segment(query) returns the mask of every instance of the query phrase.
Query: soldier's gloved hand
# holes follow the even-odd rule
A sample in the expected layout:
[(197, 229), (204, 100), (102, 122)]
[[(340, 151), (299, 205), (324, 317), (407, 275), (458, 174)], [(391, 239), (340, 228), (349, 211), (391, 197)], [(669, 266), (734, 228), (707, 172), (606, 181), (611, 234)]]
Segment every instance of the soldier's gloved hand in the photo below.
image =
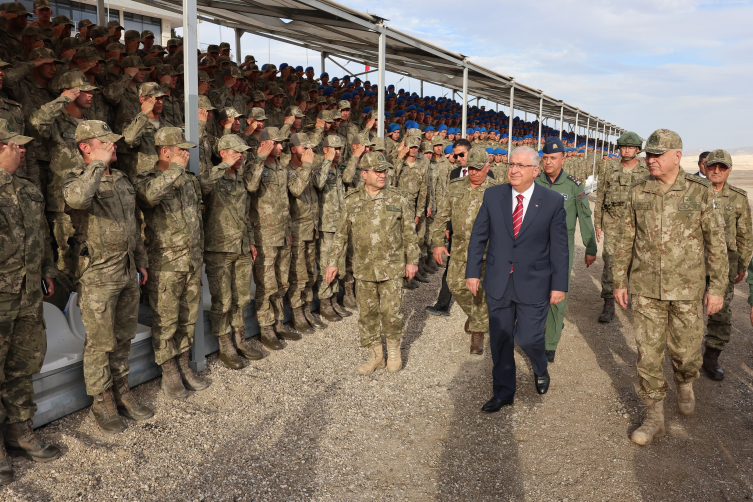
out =
[(20, 165), (21, 161), (21, 153), (19, 145), (11, 141), (0, 150), (0, 168), (3, 169), (12, 175)]
[(72, 102), (75, 101), (80, 94), (82, 92), (78, 89), (75, 88), (71, 89), (67, 89), (65, 90), (61, 93), (61, 97), (66, 97), (72, 101)]
[(418, 271), (418, 266), (416, 265), (406, 265), (405, 268), (405, 274), (408, 279), (408, 280), (412, 280)]
[(326, 267), (325, 272), (325, 282), (328, 284), (332, 283), (332, 282), (336, 277), (338, 272), (338, 268), (336, 267)]
[(706, 315), (710, 316), (720, 311), (723, 306), (724, 300), (724, 296), (717, 296), (706, 293), (704, 300), (704, 303), (706, 307)]

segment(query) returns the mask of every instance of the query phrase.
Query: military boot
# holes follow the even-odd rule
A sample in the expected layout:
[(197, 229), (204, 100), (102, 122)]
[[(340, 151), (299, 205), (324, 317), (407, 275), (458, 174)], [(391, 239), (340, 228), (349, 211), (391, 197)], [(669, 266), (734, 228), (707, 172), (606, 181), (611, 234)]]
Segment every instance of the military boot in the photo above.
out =
[(630, 439), (637, 444), (645, 446), (651, 444), (654, 439), (663, 437), (666, 433), (665, 428), (664, 417), (663, 400), (656, 401), (649, 398), (645, 398), (643, 403), (647, 406), (646, 416), (641, 426), (633, 432)]
[(324, 329), (327, 327), (321, 320), (318, 315), (311, 311), (311, 302), (306, 302), (303, 308), (303, 312), (306, 319), (311, 326), (316, 329)]
[(118, 413), (115, 402), (112, 389), (108, 389), (102, 393), (94, 396), (94, 400), (90, 410), (90, 414), (100, 428), (107, 433), (116, 434), (122, 432), (126, 429), (126, 424), (122, 418)]
[(243, 328), (238, 328), (234, 329), (233, 335), (237, 351), (249, 360), (261, 360), (265, 355), (260, 351), (250, 346), (245, 335), (245, 327)]
[(369, 360), (365, 362), (357, 368), (358, 373), (365, 375), (371, 374), (377, 369), (381, 369), (385, 367), (386, 363), (384, 359), (381, 343), (377, 343), (369, 347)]
[(392, 340), (388, 338), (386, 341), (388, 357), (386, 366), (388, 372), (396, 372), (402, 370), (401, 349), (401, 340)]
[(692, 385), (692, 381), (687, 383), (677, 383), (677, 403), (680, 413), (685, 416), (691, 415), (695, 410), (695, 403), (696, 403)]
[(187, 351), (178, 356), (178, 365), (185, 387), (189, 390), (196, 391), (200, 391), (208, 388), (209, 384), (206, 380), (201, 377), (190, 368), (189, 361), (189, 352)]
[(233, 345), (231, 338), (231, 333), (218, 336), (219, 348), (219, 360), (228, 368), (236, 370), (244, 368), (244, 364)]
[(419, 261), (418, 270), (415, 275), (414, 279), (422, 283), (428, 283), (430, 282), (428, 278), (425, 273), (425, 267), (424, 265), (425, 261), (422, 257)]
[(162, 371), (161, 388), (163, 392), (168, 398), (175, 399), (184, 399), (188, 396), (188, 392), (184, 386), (174, 357), (165, 362), (161, 365)]
[[(10, 463), (9, 456), (5, 449), (4, 441), (0, 441), (0, 485), (5, 485), (10, 483), (14, 481), (14, 475), (12, 467)], [(5, 428), (4, 426), (0, 426), (0, 434), (2, 434)]]
[(464, 331), (469, 334), (471, 333), (470, 328), (471, 318), (469, 317), (467, 317), (467, 319), (464, 325)]
[(341, 321), (342, 319), (336, 312), (333, 307), (333, 304), (337, 303), (335, 295), (329, 298), (320, 299), (320, 303), (319, 312), (320, 316), (326, 320), (332, 322)]
[(703, 368), (709, 378), (713, 380), (719, 381), (724, 379), (724, 370), (719, 366), (718, 359), (721, 351), (710, 347), (706, 347), (703, 356)]
[(302, 339), (301, 334), (285, 326), (281, 320), (277, 320), (274, 326), (274, 330), (279, 338), (292, 341), (297, 341)]
[(346, 308), (351, 309), (357, 309), (357, 304), (354, 291), (354, 282), (344, 282), (344, 287), (345, 293), (343, 299), (343, 304)]
[(420, 285), (417, 280), (415, 276), (414, 278), (410, 280), (410, 284), (412, 285), (412, 289), (417, 289), (421, 286)]
[(615, 312), (615, 302), (613, 297), (611, 298), (604, 298), (604, 304), (603, 309), (598, 319), (598, 322), (603, 323), (609, 323), (613, 319)]
[(417, 283), (416, 282), (412, 280), (408, 280), (406, 276), (403, 281), (403, 289), (414, 290), (418, 288), (419, 287)]
[(126, 377), (113, 381), (113, 394), (118, 412), (126, 417), (136, 421), (150, 419), (155, 413), (146, 406), (140, 404), (135, 396), (131, 391)]
[(32, 428), (32, 420), (29, 419), (23, 422), (8, 424), (4, 435), (7, 452), (14, 456), (22, 456), (37, 462), (48, 462), (59, 458), (61, 454), (61, 450), (56, 446), (45, 442), (35, 435)]
[(339, 316), (343, 318), (348, 317), (352, 315), (352, 313), (339, 304), (337, 301), (333, 301), (332, 304), (333, 309)]
[(300, 334), (304, 334), (308, 335), (314, 333), (314, 331), (308, 322), (303, 311), (303, 307), (298, 307), (293, 309), (293, 315), (294, 319), (293, 324), (295, 328)]
[(484, 332), (471, 332), (471, 339), (470, 354), (479, 355), (483, 355), (484, 345)]
[(429, 255), (425, 260), (425, 265), (428, 273), (432, 274), (436, 273), (439, 269), (435, 259), (434, 260), (433, 255)]
[(280, 350), (285, 347), (283, 343), (279, 340), (272, 326), (262, 326), (260, 329), (260, 340), (264, 346), (271, 350)]

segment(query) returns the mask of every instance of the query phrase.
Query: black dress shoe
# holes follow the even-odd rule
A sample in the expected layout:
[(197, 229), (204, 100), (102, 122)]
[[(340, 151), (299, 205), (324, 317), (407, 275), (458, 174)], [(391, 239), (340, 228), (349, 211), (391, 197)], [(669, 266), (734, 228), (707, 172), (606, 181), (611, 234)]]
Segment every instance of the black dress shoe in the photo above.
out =
[(435, 305), (433, 306), (427, 306), (425, 309), (428, 313), (437, 316), (442, 316), (449, 317), (450, 313), (448, 307), (443, 306), (439, 305)]
[(502, 407), (506, 406), (513, 405), (514, 398), (507, 400), (501, 400), (495, 397), (493, 397), (482, 406), (481, 411), (488, 413), (494, 413), (499, 411)]
[(542, 395), (547, 393), (550, 383), (550, 377), (547, 370), (543, 375), (539, 376), (534, 374), (535, 380), (535, 384), (538, 394)]
[(548, 363), (553, 363), (555, 359), (555, 350), (546, 350), (545, 353)]

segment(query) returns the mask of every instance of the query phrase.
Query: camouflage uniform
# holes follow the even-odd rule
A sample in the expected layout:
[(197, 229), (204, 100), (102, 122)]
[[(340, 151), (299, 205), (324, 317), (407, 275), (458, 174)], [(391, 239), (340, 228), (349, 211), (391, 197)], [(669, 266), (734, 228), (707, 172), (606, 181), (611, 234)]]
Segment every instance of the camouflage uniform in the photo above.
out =
[[(0, 118), (4, 119), (10, 123), (13, 123), (14, 129), (21, 131), (25, 131), (25, 123), (23, 110), (21, 106), (18, 102), (0, 96)], [(29, 160), (24, 160), (16, 171), (17, 175), (34, 179), (38, 179), (39, 172), (34, 172), (34, 165), (31, 170), (27, 165)], [(0, 67), (2, 67), (2, 61), (0, 61)], [(36, 148), (32, 147), (33, 151)]]
[(491, 163), (490, 170), (494, 176), (494, 178), (499, 184), (503, 184), (508, 183), (508, 179), (507, 175), (508, 169), (508, 164), (502, 162), (498, 163)]
[[(213, 163), (212, 159), (213, 155), (213, 146), (216, 142), (218, 138), (211, 136), (208, 132), (207, 122), (212, 120), (204, 121), (206, 122), (199, 121), (199, 146), (200, 174), (213, 167)], [(199, 108), (211, 111), (216, 110), (206, 96), (199, 96)]]
[[(122, 129), (123, 141), (127, 147), (121, 149), (118, 165), (134, 182), (137, 175), (143, 172), (152, 170), (158, 159), (155, 146), (155, 135), (158, 129), (152, 122), (149, 115), (139, 111), (135, 118)], [(139, 97), (162, 97), (164, 94), (158, 84), (153, 82), (146, 82), (139, 88)], [(167, 126), (160, 115), (160, 128)]]
[[(395, 169), (398, 174), (397, 187), (404, 191), (413, 208), (414, 215), (419, 217), (419, 221), (416, 227), (418, 242), (422, 258), (426, 257), (426, 244), (425, 240), (426, 226), (426, 208), (429, 202), (429, 196), (428, 189), (429, 185), (428, 174), (430, 163), (428, 159), (420, 153), (412, 165), (407, 160), (407, 155), (404, 159), (399, 159)], [(416, 137), (411, 137), (406, 139), (406, 146), (411, 146), (413, 141), (417, 143), (415, 146), (419, 146), (421, 140)]]
[[(152, 339), (155, 355), (155, 362), (159, 365), (189, 350), (193, 343), (194, 328), (198, 315), (199, 302), (201, 295), (201, 266), (203, 258), (204, 239), (201, 215), (201, 188), (197, 177), (177, 163), (171, 163), (164, 172), (156, 165), (152, 170), (140, 173), (136, 181), (137, 202), (143, 213), (145, 225), (146, 248), (150, 265), (148, 271), (149, 279), (145, 287), (154, 319), (152, 327)], [(157, 131), (156, 142), (161, 145), (191, 148), (195, 146), (186, 142), (180, 128), (164, 128)]]
[(116, 132), (121, 133), (127, 125), (139, 114), (141, 107), (139, 99), (139, 86), (131, 86), (132, 77), (124, 72), (128, 68), (134, 67), (145, 71), (149, 71), (149, 67), (143, 66), (141, 59), (137, 56), (128, 56), (121, 61), (121, 66), (123, 73), (121, 77), (104, 90), (104, 95), (116, 110), (115, 119), (113, 128)]
[[(225, 161), (202, 173), (199, 178), (206, 208), (204, 223), (205, 232), (204, 259), (206, 263), (206, 272), (212, 299), (210, 318), (213, 334), (218, 337), (230, 333), (232, 329), (245, 328), (243, 310), (250, 302), (251, 275), (253, 266), (251, 247), (254, 243), (253, 229), (248, 219), (249, 198), (247, 185), (240, 170), (233, 173), (227, 172), (232, 166)], [(248, 148), (236, 135), (222, 137), (219, 144), (222, 149), (233, 149), (240, 152), (245, 152)]]
[(644, 158), (640, 158), (638, 164), (628, 171), (618, 162), (610, 164), (603, 173), (597, 186), (597, 198), (594, 211), (594, 225), (596, 230), (602, 230), (604, 240), (602, 256), (604, 262), (601, 280), (602, 289), (601, 298), (613, 298), (613, 266), (614, 246), (619, 237), (621, 232), (625, 230), (625, 222), (632, 216), (626, 210), (627, 197), (631, 186), (637, 181), (649, 174)]
[[(43, 294), (40, 285), (43, 277), (55, 278), (55, 271), (44, 214), (44, 199), (38, 187), (30, 181), (0, 168), (0, 423), (18, 423), (32, 418), (37, 411), (32, 384), (32, 376), (40, 371), (45, 357), (47, 345), (42, 307)], [(0, 142), (6, 143), (13, 141), (21, 145), (32, 139), (18, 135), (5, 119), (0, 119)]]
[[(338, 267), (338, 258), (345, 250), (351, 234), (354, 247), (354, 274), (356, 281), (356, 298), (359, 310), (359, 330), (362, 347), (368, 347), (380, 343), (382, 334), (389, 340), (400, 340), (402, 333), (402, 283), (406, 264), (418, 265), (419, 251), (414, 223), (414, 204), (408, 201), (402, 191), (391, 187), (386, 187), (376, 194), (371, 196), (364, 188), (349, 192), (345, 199), (345, 207), (340, 217), (332, 251), (326, 263), (328, 267)], [(386, 170), (386, 161), (381, 153), (370, 153), (365, 156), (368, 168), (378, 170)]]
[[(64, 177), (62, 191), (65, 202), (70, 209), (76, 244), (74, 250), (78, 260), (79, 290), (78, 300), (86, 333), (83, 360), (85, 382), (88, 395), (96, 396), (106, 391), (117, 381), (127, 377), (129, 370), (128, 358), (132, 340), (136, 332), (140, 291), (137, 276), (137, 268), (146, 268), (148, 264), (140, 230), (136, 220), (135, 190), (124, 174), (112, 168), (109, 175), (105, 174), (107, 166), (104, 162), (95, 161), (90, 164), (70, 169)], [(95, 137), (105, 142), (114, 142), (119, 139), (104, 122), (85, 121), (76, 129), (75, 142)]]
[[(690, 383), (698, 378), (701, 365), (701, 346), (703, 335), (703, 299), (706, 273), (710, 276), (709, 295), (722, 296), (727, 287), (728, 267), (721, 214), (713, 206), (713, 195), (710, 181), (686, 173), (680, 168), (676, 181), (664, 193), (658, 181), (651, 175), (631, 185), (626, 200), (625, 212), (631, 216), (625, 220), (625, 230), (615, 243), (614, 262), (614, 289), (626, 289), (629, 273), (632, 298), (633, 321), (639, 358), (637, 363), (641, 398), (659, 401), (664, 399), (668, 385), (664, 378), (663, 364), (665, 349), (670, 353), (676, 383)], [(671, 149), (682, 149), (682, 141), (676, 133), (660, 128), (649, 137), (645, 150), (649, 153), (661, 154)], [(705, 254), (708, 261), (708, 271), (704, 260)]]

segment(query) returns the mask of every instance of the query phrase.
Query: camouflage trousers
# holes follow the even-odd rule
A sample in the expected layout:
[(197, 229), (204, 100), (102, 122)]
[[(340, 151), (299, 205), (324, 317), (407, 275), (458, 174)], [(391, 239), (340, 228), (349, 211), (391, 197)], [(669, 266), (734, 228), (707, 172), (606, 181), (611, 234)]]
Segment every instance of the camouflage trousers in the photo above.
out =
[(353, 273), (353, 264), (354, 248), (352, 242), (352, 236), (349, 234), (348, 239), (347, 249), (345, 257), (345, 274), (344, 278), (342, 278), (344, 282), (349, 282), (351, 283), (355, 281)]
[(47, 212), (46, 216), (52, 232), (57, 248), (57, 269), (69, 278), (73, 278), (75, 274), (77, 265), (77, 257), (72, 256), (68, 239), (74, 236), (74, 230), (71, 221), (70, 216), (62, 212)]
[[(603, 215), (602, 236), (604, 240), (602, 253), (602, 257), (604, 262), (601, 280), (602, 289), (601, 298), (607, 299), (613, 297), (614, 282), (613, 277), (613, 265), (615, 245), (619, 236), (619, 228), (622, 224), (621, 220), (613, 218), (606, 210)], [(630, 263), (627, 270), (630, 271)]]
[(133, 274), (127, 273), (122, 279), (109, 282), (102, 282), (102, 278), (93, 275), (97, 273), (85, 273), (79, 284), (78, 303), (86, 333), (83, 357), (83, 367), (87, 394), (92, 396), (100, 394), (112, 386), (114, 380), (124, 378), (129, 374), (129, 364), (128, 359), (131, 347), (131, 341), (135, 336), (138, 318), (138, 306), (140, 291), (135, 270)]
[(245, 327), (243, 310), (250, 302), (251, 276), (254, 263), (251, 254), (222, 253), (218, 252), (205, 252), (204, 256), (206, 273), (211, 297), (210, 320), (212, 327), (212, 335), (220, 336), (230, 333), (232, 329)]
[(663, 400), (669, 386), (665, 379), (663, 366), (666, 349), (672, 362), (675, 381), (681, 383), (697, 380), (702, 362), (701, 344), (703, 337), (703, 315), (701, 300), (677, 301), (664, 301), (632, 294), (632, 305), (633, 325), (638, 353), (637, 369), (640, 386), (639, 397), (657, 400)]
[(152, 333), (152, 340), (155, 356), (155, 362), (159, 365), (189, 350), (193, 343), (194, 328), (197, 321), (199, 304), (201, 293), (201, 275), (200, 270), (185, 272), (150, 270), (146, 286), (149, 302), (153, 316)]
[(416, 226), (417, 238), (417, 243), (420, 250), (420, 258), (425, 258), (427, 255), (427, 219), (424, 212), (424, 214), (419, 216), (419, 221)]
[(730, 305), (734, 295), (734, 282), (730, 281), (724, 294), (724, 301), (722, 309), (715, 314), (708, 317), (707, 328), (707, 334), (705, 340), (705, 346), (722, 351), (730, 340), (732, 327), (732, 315)]
[(291, 249), (291, 254), (289, 278), (289, 285), (287, 293), (292, 308), (297, 308), (303, 306), (304, 302), (309, 302), (313, 301), (313, 287), (316, 281), (316, 240), (309, 241), (301, 241), (294, 243)]
[[(447, 274), (447, 284), (452, 295), (465, 314), (471, 319), (469, 327), (470, 331), (475, 332), (487, 332), (489, 329), (489, 323), (488, 306), (486, 302), (484, 290), (480, 287), (475, 297), (466, 287), (466, 281), (465, 276), (467, 263), (451, 257), (449, 260)], [(485, 265), (482, 265), (481, 278), (483, 279)]]
[(426, 218), (425, 233), (425, 240), (424, 244), (427, 251), (427, 255), (423, 258), (430, 258), (434, 247), (435, 247), (431, 238), (431, 234), (432, 228), (434, 224), (434, 212), (432, 212), (432, 216)]
[(18, 423), (32, 418), (37, 411), (32, 383), (32, 376), (40, 371), (47, 351), (47, 343), (42, 306), (42, 295), (40, 291), (28, 297), (26, 290), (25, 280), (20, 293), (0, 293), (0, 423)]
[[(330, 284), (325, 282), (325, 268), (321, 264), (327, 263), (334, 247), (334, 239), (335, 233), (331, 232), (320, 232), (317, 241), (317, 263), (320, 264), (318, 272), (317, 285), (317, 295), (320, 300), (329, 298), (336, 294), (339, 289), (337, 278)], [(346, 259), (345, 252), (337, 259), (338, 273), (338, 277), (341, 281), (345, 277), (346, 271), (345, 263)]]
[(271, 326), (278, 320), (282, 321), (284, 316), (283, 305), (283, 299), (288, 289), (289, 272), (291, 257), (290, 245), (282, 246), (257, 246), (257, 258), (253, 268), (256, 288), (255, 303), (257, 320), (260, 326)]
[(397, 340), (401, 338), (403, 325), (402, 302), (402, 277), (384, 281), (376, 282), (356, 280), (356, 300), (359, 311), (359, 331), (362, 347), (368, 347), (381, 342), (381, 337), (385, 335), (386, 339)]

